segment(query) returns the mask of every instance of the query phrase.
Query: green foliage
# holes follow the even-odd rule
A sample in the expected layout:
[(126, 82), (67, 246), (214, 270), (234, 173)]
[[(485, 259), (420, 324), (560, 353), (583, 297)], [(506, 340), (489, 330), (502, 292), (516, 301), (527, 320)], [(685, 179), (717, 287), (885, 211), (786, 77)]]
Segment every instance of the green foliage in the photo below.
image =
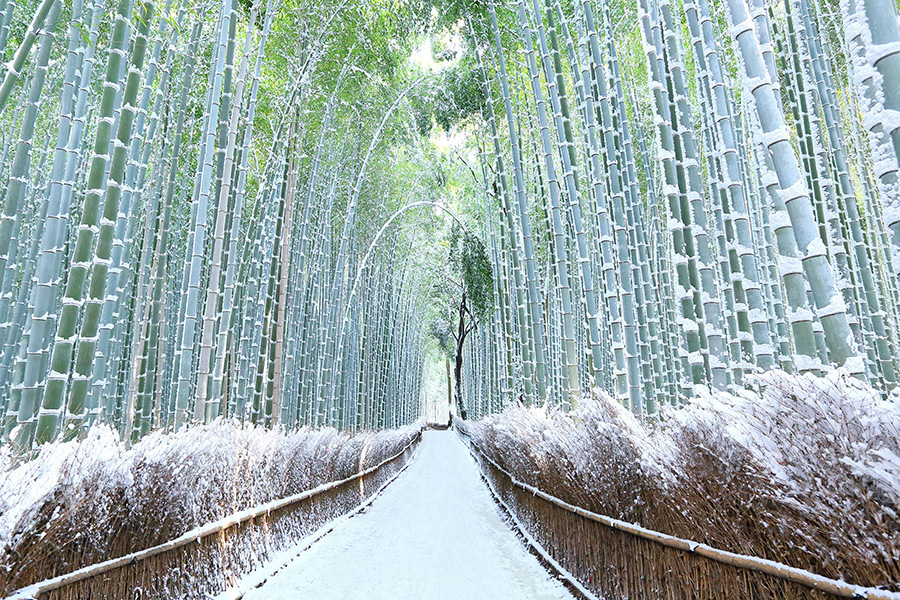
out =
[(440, 349), (445, 356), (452, 357), (455, 351), (455, 345), (450, 329), (451, 323), (445, 319), (433, 318), (429, 323), (429, 333), (437, 342)]
[(431, 5), (436, 9), (437, 17), (432, 25), (435, 29), (439, 29), (443, 27), (453, 26), (468, 18), (472, 18), (481, 19), (486, 18), (486, 3), (478, 0), (432, 0)]
[(466, 52), (456, 65), (442, 72), (438, 84), (438, 90), (434, 102), (434, 116), (436, 121), (445, 131), (449, 131), (453, 126), (473, 115), (483, 113), (486, 105), (481, 80), (481, 75), (474, 54)]
[(434, 100), (432, 90), (436, 83), (435, 77), (426, 77), (424, 85), (420, 86), (409, 94), (409, 104), (416, 130), (421, 137), (427, 138), (431, 132), (433, 124)]
[(483, 318), (487, 316), (493, 305), (493, 274), (491, 264), (482, 241), (470, 232), (463, 229), (455, 223), (450, 233), (450, 246), (449, 261), (452, 268), (461, 278), (463, 289), (468, 298), (469, 309), (476, 318)]

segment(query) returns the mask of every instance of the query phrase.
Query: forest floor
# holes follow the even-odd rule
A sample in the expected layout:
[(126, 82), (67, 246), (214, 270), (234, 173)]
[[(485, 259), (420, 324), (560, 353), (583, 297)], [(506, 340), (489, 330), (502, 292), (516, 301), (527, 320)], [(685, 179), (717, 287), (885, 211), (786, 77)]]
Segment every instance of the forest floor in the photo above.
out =
[[(477, 467), (462, 442), (453, 431), (426, 431), (411, 466), (360, 515), (339, 521), (331, 532), (306, 550), (294, 549), (294, 558), (257, 588), (246, 590), (244, 600), (311, 598), (318, 600), (355, 599), (422, 599), (437, 600), (489, 598), (496, 600), (571, 599), (569, 592), (544, 569), (508, 526), (482, 480)], [(258, 574), (245, 577), (245, 582), (261, 579)]]

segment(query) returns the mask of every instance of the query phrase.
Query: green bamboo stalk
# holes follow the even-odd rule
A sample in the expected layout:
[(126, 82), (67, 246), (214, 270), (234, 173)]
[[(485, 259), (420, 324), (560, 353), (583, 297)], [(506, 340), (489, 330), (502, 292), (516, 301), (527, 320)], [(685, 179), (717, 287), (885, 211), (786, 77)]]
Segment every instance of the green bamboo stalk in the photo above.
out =
[[(100, 121), (97, 127), (93, 155), (87, 181), (87, 192), (72, 257), (72, 262), (67, 276), (62, 309), (59, 318), (50, 364), (51, 371), (44, 389), (33, 442), (40, 444), (51, 440), (57, 433), (63, 401), (71, 367), (78, 322), (84, 300), (83, 289), (87, 279), (96, 230), (100, 225), (103, 191), (103, 178), (107, 167), (109, 147), (112, 134), (112, 120), (116, 96), (120, 85), (120, 69), (129, 28), (128, 21), (131, 14), (131, 1), (120, 0), (112, 33), (108, 63), (99, 112)], [(29, 446), (32, 441), (30, 433), (24, 432), (19, 444)]]
[(801, 259), (802, 268), (809, 282), (818, 311), (818, 316), (824, 328), (830, 357), (835, 363), (846, 366), (854, 374), (864, 376), (863, 367), (853, 343), (845, 305), (836, 288), (833, 272), (827, 261), (816, 223), (808, 191), (800, 173), (796, 156), (784, 127), (784, 117), (775, 97), (759, 46), (759, 40), (749, 19), (743, 0), (728, 0), (728, 9), (733, 35), (739, 46), (743, 60), (743, 67), (747, 77), (759, 83), (752, 91), (764, 138), (763, 143), (772, 158), (774, 170), (778, 178), (779, 197), (786, 207), (786, 212)]
[[(2, 113), (19, 78), (31, 49), (56, 0), (42, 0), (35, 13), (21, 42), (14, 55), (13, 59), (6, 67), (3, 81), (0, 85), (0, 113)], [(7, 8), (8, 19), (12, 17), (12, 8)], [(48, 29), (54, 29), (56, 24), (52, 24)], [(0, 235), (0, 242), (4, 239)], [(6, 28), (8, 32), (8, 22)]]

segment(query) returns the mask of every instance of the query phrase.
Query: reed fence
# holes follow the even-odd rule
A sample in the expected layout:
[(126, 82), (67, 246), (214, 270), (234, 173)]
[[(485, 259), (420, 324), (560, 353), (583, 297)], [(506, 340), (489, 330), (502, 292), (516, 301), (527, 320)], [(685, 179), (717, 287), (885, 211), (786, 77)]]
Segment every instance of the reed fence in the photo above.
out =
[(242, 576), (264, 563), (277, 552), (293, 545), (331, 520), (349, 512), (364, 502), (395, 478), (411, 459), (422, 435), (420, 431), (403, 449), (378, 464), (347, 478), (321, 485), (313, 489), (242, 511), (188, 532), (168, 542), (132, 554), (79, 569), (71, 573), (33, 584), (14, 593), (6, 600), (75, 600), (100, 599), (208, 598), (235, 585)]
[(819, 600), (838, 598), (864, 598), (868, 600), (900, 600), (900, 593), (854, 585), (769, 560), (733, 553), (647, 529), (575, 506), (518, 480), (483, 452), (472, 439), (457, 429), (478, 464), (495, 498), (510, 514), (526, 540), (567, 580), (575, 591), (588, 598), (649, 600), (655, 599), (702, 600)]

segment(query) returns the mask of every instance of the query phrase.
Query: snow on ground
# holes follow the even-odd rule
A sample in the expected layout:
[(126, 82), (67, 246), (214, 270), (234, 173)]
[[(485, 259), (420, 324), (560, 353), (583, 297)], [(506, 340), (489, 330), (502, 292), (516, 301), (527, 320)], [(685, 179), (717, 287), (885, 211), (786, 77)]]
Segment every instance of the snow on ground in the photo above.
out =
[(329, 428), (303, 428), (289, 433), (221, 418), (210, 425), (187, 426), (176, 432), (154, 432), (129, 448), (116, 431), (102, 424), (92, 428), (83, 439), (44, 444), (34, 458), (16, 456), (7, 449), (0, 449), (0, 597), (39, 579), (54, 577), (85, 566), (169, 541), (188, 531), (245, 509), (311, 489), (328, 482), (344, 479), (395, 454), (418, 434), (421, 422), (397, 429), (349, 434)]
[(505, 523), (466, 448), (452, 431), (429, 431), (425, 433), (415, 458), (409, 468), (361, 515), (338, 523), (332, 532), (300, 554), (261, 587), (246, 592), (245, 600), (313, 598), (317, 600), (359, 599), (374, 600), (440, 600), (489, 598), (493, 600), (515, 600), (568, 599), (572, 597), (559, 581), (554, 580)]
[(745, 386), (729, 393), (696, 387), (694, 396), (685, 407), (662, 406), (659, 419), (641, 420), (599, 389), (572, 411), (517, 406), (478, 421), (458, 421), (480, 449), (518, 479), (566, 501), (598, 513), (731, 552), (767, 558), (859, 585), (895, 587), (898, 581), (900, 490), (900, 389), (883, 398), (881, 390), (858, 380), (844, 368), (827, 371), (823, 376), (791, 374), (776, 370), (744, 377)]

